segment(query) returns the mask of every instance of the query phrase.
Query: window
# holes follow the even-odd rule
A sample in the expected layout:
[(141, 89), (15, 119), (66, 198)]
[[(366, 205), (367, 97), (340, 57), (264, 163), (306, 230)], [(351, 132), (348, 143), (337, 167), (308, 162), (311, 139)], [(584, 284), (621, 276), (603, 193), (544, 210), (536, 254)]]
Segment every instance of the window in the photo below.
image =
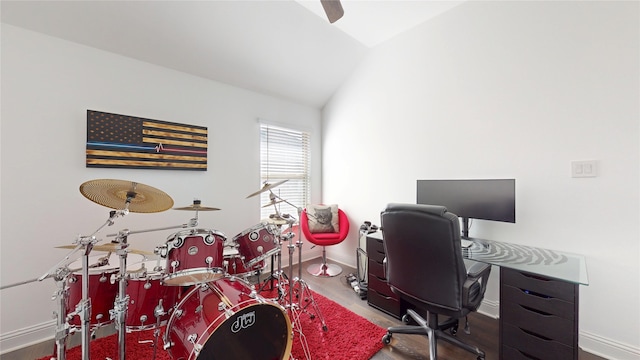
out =
[[(306, 208), (310, 198), (310, 134), (307, 132), (260, 123), (260, 169), (262, 187), (266, 184), (274, 184), (285, 181), (281, 184), (261, 193), (261, 219), (267, 218), (271, 215), (280, 214), (289, 214), (298, 219), (298, 208)], [(276, 196), (274, 205), (263, 207), (271, 202), (271, 191)]]

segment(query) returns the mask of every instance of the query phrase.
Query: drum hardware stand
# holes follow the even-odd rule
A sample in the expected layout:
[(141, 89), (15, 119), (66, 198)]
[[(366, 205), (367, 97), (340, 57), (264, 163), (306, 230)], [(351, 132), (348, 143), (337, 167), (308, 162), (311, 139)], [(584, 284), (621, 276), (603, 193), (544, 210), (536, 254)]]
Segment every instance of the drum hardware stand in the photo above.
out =
[(129, 297), (126, 293), (127, 283), (126, 261), (128, 252), (127, 250), (128, 244), (127, 239), (130, 232), (125, 229), (120, 232), (116, 240), (118, 240), (119, 246), (116, 253), (120, 258), (120, 272), (117, 278), (119, 284), (118, 295), (114, 303), (114, 308), (109, 311), (111, 319), (115, 319), (115, 326), (118, 333), (119, 356), (119, 360), (124, 360), (126, 357), (126, 319)]

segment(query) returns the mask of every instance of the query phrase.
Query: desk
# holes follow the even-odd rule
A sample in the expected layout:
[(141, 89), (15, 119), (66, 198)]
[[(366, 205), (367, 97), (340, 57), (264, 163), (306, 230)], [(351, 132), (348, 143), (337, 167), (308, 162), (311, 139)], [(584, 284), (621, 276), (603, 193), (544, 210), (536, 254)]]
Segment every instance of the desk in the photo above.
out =
[[(500, 359), (516, 360), (537, 358), (546, 359), (578, 359), (578, 321), (579, 285), (588, 285), (588, 278), (584, 256), (534, 247), (482, 239), (471, 238), (472, 246), (462, 249), (464, 258), (495, 265), (500, 267)], [(367, 252), (369, 264), (369, 285), (368, 298), (369, 304), (395, 316), (406, 312), (406, 306), (390, 291), (380, 286), (385, 280), (378, 272), (385, 255), (381, 231), (367, 235)]]

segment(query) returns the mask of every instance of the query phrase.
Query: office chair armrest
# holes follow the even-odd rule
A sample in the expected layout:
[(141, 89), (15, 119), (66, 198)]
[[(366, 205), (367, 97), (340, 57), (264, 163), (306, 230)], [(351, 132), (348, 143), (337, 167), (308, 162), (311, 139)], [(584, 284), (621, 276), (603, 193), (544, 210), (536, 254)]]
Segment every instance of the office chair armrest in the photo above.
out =
[[(463, 285), (463, 298), (462, 298), (464, 306), (471, 306), (471, 310), (475, 312), (479, 306), (486, 290), (489, 275), (491, 269), (491, 265), (477, 262), (471, 262), (471, 263), (467, 270), (467, 278)], [(470, 299), (472, 287), (478, 282), (480, 287), (479, 292), (474, 291), (474, 303), (470, 303)]]
[(467, 276), (470, 277), (476, 278), (480, 276), (484, 270), (486, 272), (486, 268), (490, 266), (489, 264), (479, 262), (465, 259), (464, 262), (467, 269)]

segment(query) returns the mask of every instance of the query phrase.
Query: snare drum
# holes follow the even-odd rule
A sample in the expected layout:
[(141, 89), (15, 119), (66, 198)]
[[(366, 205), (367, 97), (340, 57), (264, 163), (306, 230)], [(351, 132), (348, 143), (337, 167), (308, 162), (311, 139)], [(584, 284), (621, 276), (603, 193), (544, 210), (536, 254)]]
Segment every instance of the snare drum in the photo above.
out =
[(224, 247), (224, 264), (225, 274), (232, 275), (244, 278), (248, 277), (257, 273), (264, 268), (264, 261), (260, 261), (252, 267), (246, 267), (241, 256), (236, 248), (232, 247)]
[(166, 258), (165, 276), (163, 280), (166, 285), (175, 286), (186, 286), (215, 280), (224, 276), (223, 261), (223, 249), (226, 237), (223, 233), (214, 230), (202, 229), (192, 229), (179, 232), (170, 236), (165, 245), (156, 249), (157, 253)]
[(126, 331), (139, 331), (157, 328), (159, 317), (161, 326), (166, 324), (173, 309), (177, 302), (180, 288), (172, 286), (165, 286), (161, 284), (163, 274), (161, 269), (156, 269), (158, 261), (151, 260), (133, 264), (127, 266), (128, 281), (126, 294), (129, 296), (129, 300), (127, 309), (126, 326)]
[[(89, 327), (92, 329), (114, 322), (110, 317), (109, 310), (113, 309), (115, 300), (118, 294), (119, 282), (112, 282), (111, 277), (119, 274), (120, 257), (116, 254), (112, 254), (107, 257), (106, 254), (95, 254), (89, 256), (88, 283), (88, 296), (91, 302), (91, 315), (89, 321)], [(69, 314), (73, 313), (82, 300), (82, 258), (79, 258), (68, 266), (74, 272), (67, 278), (68, 288), (68, 297), (66, 307), (66, 313)], [(83, 321), (78, 314), (67, 318), (71, 327), (81, 327)], [(145, 258), (141, 255), (129, 253), (126, 259), (139, 262)]]
[(193, 360), (197, 358), (212, 360), (219, 359), (254, 360), (289, 359), (292, 345), (292, 329), (290, 320), (284, 308), (275, 302), (262, 298), (245, 282), (235, 277), (231, 277), (197, 285), (189, 291), (176, 307), (168, 322), (164, 336), (165, 347), (173, 359)]
[(279, 251), (278, 245), (278, 241), (274, 235), (276, 231), (275, 225), (265, 223), (261, 223), (250, 228), (235, 236), (233, 240), (238, 246), (239, 253), (243, 258), (245, 266), (250, 268), (259, 263), (268, 257), (275, 254)]

